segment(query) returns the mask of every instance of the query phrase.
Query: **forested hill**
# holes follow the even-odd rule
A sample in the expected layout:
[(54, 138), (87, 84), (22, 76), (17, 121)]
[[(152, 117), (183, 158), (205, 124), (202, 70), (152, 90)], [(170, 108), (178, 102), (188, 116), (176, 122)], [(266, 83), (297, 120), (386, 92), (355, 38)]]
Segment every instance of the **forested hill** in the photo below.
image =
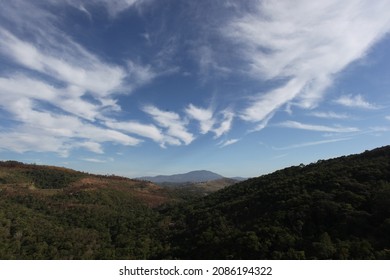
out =
[(195, 196), (182, 187), (179, 192), (150, 183), (114, 176), (93, 175), (59, 167), (39, 166), (9, 161), (0, 163), (0, 259), (390, 259), (390, 145), (360, 154), (320, 161), (307, 165), (294, 166), (236, 184), (203, 197)]
[(171, 194), (160, 187), (153, 184), (116, 176), (105, 176), (88, 174), (64, 168), (21, 163), (13, 161), (0, 162), (0, 259), (145, 259), (157, 255), (163, 248), (160, 241), (159, 228), (160, 214), (153, 208), (172, 199)]
[(66, 194), (76, 194), (86, 192), (114, 190), (120, 192), (127, 192), (135, 199), (142, 203), (152, 206), (156, 206), (166, 202), (169, 196), (164, 189), (152, 183), (113, 175), (96, 175), (61, 167), (30, 164), (26, 164), (15, 161), (0, 161), (0, 184), (1, 190), (5, 193), (11, 192), (15, 194), (26, 195), (40, 195), (57, 194), (61, 193)]
[(357, 155), (345, 156), (329, 160), (321, 160), (310, 165), (289, 167), (271, 174), (251, 179), (221, 190), (193, 203), (167, 210), (176, 226), (170, 237), (171, 256), (187, 259), (332, 259), (390, 259), (390, 145)]

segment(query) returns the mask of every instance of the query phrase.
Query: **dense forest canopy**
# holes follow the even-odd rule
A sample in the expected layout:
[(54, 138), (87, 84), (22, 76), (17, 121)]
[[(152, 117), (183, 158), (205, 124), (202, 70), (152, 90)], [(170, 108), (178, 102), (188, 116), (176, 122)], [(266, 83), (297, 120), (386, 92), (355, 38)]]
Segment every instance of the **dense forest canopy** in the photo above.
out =
[(0, 162), (0, 259), (237, 259), (390, 259), (390, 145), (360, 154), (319, 161), (313, 164), (294, 166), (230, 186), (208, 195), (194, 195), (194, 189), (166, 188), (147, 182), (112, 176), (98, 176), (63, 168), (25, 164), (12, 161)]

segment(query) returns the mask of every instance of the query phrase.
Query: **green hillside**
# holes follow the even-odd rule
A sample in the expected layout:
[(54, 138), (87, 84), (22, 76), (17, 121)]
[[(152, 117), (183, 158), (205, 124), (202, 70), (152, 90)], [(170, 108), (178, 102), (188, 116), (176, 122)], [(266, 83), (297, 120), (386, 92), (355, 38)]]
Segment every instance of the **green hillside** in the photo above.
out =
[(164, 188), (151, 183), (114, 176), (98, 176), (57, 167), (32, 165), (9, 161), (0, 163), (0, 259), (390, 259), (390, 145), (360, 154), (320, 161), (307, 165), (294, 166), (269, 174), (238, 183), (203, 197), (185, 188)]
[(172, 216), (175, 227), (170, 236), (171, 256), (186, 259), (375, 259), (390, 259), (390, 146), (359, 154), (314, 163), (306, 166), (295, 166), (237, 184), (210, 195), (196, 202), (167, 210), (164, 214)]
[(22, 164), (15, 162), (0, 162), (0, 259), (145, 259), (156, 255), (163, 249), (159, 239), (158, 233), (159, 213), (152, 208), (170, 199), (169, 194), (157, 186), (147, 183), (114, 176), (97, 176), (62, 168)]

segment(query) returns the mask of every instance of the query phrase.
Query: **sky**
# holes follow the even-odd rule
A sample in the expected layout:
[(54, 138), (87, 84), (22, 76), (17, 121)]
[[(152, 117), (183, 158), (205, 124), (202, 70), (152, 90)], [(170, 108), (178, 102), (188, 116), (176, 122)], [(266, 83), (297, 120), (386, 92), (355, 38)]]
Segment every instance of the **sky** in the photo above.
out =
[(212, 1), (154, 0), (0, 0), (0, 160), (16, 160), (29, 163), (63, 166), (92, 173), (120, 175), (130, 177), (180, 173), (204, 169), (226, 176), (254, 177), (285, 167), (356, 153), (390, 144), (390, 1), (386, 0), (250, 1), (216, 0)]

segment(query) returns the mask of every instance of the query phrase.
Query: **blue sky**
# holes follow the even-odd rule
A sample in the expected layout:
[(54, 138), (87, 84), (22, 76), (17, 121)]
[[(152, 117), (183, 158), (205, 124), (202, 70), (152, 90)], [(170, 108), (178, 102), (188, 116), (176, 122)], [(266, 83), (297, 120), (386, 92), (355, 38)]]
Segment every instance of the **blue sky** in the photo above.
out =
[(389, 0), (262, 1), (96, 0), (43, 0), (37, 1), (15, 0), (0, 2), (0, 159), (64, 166), (95, 173), (116, 174), (132, 177), (150, 175), (180, 173), (200, 169), (206, 169), (228, 176), (257, 176), (288, 166), (354, 153), (390, 144), (390, 35)]

